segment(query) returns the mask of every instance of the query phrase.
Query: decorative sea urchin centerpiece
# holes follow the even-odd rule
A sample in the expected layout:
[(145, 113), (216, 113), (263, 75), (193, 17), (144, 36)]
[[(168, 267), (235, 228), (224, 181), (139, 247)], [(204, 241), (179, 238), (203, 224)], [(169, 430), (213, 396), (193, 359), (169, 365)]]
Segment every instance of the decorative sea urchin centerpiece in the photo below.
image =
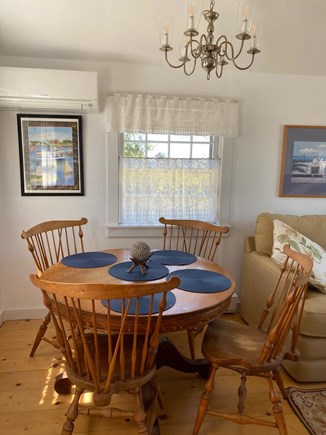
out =
[(147, 267), (146, 263), (149, 258), (151, 255), (151, 251), (149, 246), (144, 242), (138, 242), (134, 244), (133, 244), (130, 250), (130, 258), (133, 263), (129, 270), (128, 269), (129, 274), (136, 266), (139, 266), (142, 274), (146, 274), (145, 269)]

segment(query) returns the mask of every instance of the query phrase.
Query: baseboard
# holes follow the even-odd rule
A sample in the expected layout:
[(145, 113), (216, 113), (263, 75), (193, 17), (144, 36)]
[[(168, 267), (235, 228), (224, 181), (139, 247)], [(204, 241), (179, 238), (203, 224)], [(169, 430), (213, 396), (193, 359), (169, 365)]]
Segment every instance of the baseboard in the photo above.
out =
[(0, 310), (0, 327), (4, 321), (4, 310)]
[(239, 311), (239, 298), (237, 294), (235, 292), (232, 296), (231, 302), (228, 308), (225, 312), (226, 313), (231, 313)]
[(15, 320), (37, 319), (42, 319), (47, 313), (47, 312), (46, 308), (37, 308), (33, 309), (7, 309), (1, 311), (3, 312), (0, 312), (0, 321)]

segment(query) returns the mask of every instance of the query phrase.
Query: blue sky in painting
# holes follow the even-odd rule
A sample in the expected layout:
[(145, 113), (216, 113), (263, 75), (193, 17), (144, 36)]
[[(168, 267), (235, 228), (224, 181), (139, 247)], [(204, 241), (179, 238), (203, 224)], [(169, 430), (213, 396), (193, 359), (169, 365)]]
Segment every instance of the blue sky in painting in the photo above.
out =
[(295, 141), (294, 144), (294, 150), (293, 155), (296, 156), (300, 156), (307, 155), (325, 157), (326, 155), (326, 143), (322, 142), (315, 142)]
[(43, 126), (41, 127), (37, 127), (28, 126), (28, 136), (30, 141), (35, 141), (42, 140), (40, 141), (49, 140), (47, 141), (54, 140), (60, 140), (58, 141), (67, 140), (72, 140), (72, 127), (47, 127)]

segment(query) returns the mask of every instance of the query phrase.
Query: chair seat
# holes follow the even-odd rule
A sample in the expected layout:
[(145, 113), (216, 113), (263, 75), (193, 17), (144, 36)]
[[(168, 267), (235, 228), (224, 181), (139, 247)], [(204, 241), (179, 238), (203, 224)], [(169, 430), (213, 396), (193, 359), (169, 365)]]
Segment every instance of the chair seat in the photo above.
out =
[[(261, 352), (262, 347), (266, 339), (266, 333), (251, 325), (246, 325), (235, 322), (222, 319), (216, 319), (209, 323), (202, 344), (202, 352), (205, 358), (211, 362), (223, 367), (223, 366), (230, 367), (230, 363), (240, 367), (245, 367), (249, 370), (253, 370), (256, 365)], [(259, 370), (261, 372), (261, 364)]]

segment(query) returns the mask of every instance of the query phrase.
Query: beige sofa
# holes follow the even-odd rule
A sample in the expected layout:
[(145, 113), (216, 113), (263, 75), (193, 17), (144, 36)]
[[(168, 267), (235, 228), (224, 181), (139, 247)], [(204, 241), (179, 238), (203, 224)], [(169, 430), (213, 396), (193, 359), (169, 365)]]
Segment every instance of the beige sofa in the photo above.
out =
[[(249, 324), (256, 324), (267, 297), (274, 285), (279, 271), (279, 266), (271, 258), (273, 242), (273, 220), (277, 218), (326, 249), (326, 215), (314, 215), (298, 216), (263, 213), (257, 217), (254, 236), (246, 237), (245, 242), (241, 284), (240, 307), (241, 316)], [(294, 379), (300, 382), (326, 382), (326, 295), (313, 287), (309, 289), (301, 325), (301, 330), (298, 342), (298, 348), (300, 352), (300, 358), (298, 362), (287, 361), (283, 364), (285, 368)]]

